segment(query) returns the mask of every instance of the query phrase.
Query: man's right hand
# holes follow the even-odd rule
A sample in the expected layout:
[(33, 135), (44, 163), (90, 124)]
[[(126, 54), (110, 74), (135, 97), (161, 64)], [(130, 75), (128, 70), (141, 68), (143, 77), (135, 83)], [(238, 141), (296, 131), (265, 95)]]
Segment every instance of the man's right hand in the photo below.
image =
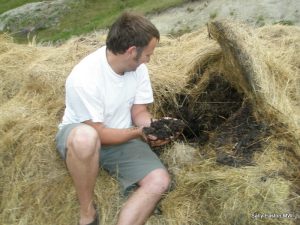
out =
[(163, 140), (159, 139), (155, 136), (150, 134), (151, 135), (147, 135), (143, 132), (143, 128), (141, 128), (142, 134), (142, 139), (152, 147), (156, 147), (161, 146), (167, 144), (172, 140), (170, 139), (165, 139)]

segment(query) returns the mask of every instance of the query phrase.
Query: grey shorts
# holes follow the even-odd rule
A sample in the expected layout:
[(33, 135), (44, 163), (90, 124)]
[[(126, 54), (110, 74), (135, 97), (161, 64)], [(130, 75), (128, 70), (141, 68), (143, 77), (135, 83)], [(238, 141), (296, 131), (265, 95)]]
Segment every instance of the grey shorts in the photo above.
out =
[[(159, 168), (165, 169), (164, 165), (162, 164), (160, 160), (157, 156), (151, 149), (149, 145), (139, 139), (134, 139), (122, 144), (117, 145), (105, 146), (101, 146), (100, 157), (100, 165), (112, 175), (116, 177), (122, 185), (125, 194), (131, 188), (139, 181), (152, 171)], [(66, 143), (68, 136), (73, 128), (77, 127), (81, 123), (66, 125), (57, 132), (56, 139), (56, 143), (57, 149), (61, 156), (64, 161), (66, 158), (66, 151), (67, 153)]]

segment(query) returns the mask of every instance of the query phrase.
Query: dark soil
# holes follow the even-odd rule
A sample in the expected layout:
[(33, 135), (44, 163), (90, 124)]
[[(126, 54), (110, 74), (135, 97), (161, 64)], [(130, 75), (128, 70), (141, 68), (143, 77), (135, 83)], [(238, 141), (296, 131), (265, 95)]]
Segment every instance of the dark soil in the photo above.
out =
[(270, 135), (268, 126), (262, 122), (256, 120), (256, 119), (253, 115), (252, 105), (246, 101), (245, 101), (241, 108), (229, 118), (226, 122), (216, 129), (215, 133), (211, 140), (211, 144), (215, 150), (217, 154), (217, 162), (228, 165), (232, 166), (237, 167), (245, 165), (252, 165), (252, 160), (254, 152), (260, 151), (264, 142), (266, 137)]
[(182, 131), (184, 129), (185, 125), (183, 122), (183, 121), (176, 119), (167, 119), (163, 118), (155, 121), (152, 121), (150, 127), (147, 127), (143, 128), (144, 133), (147, 135), (152, 135), (156, 137), (161, 140), (163, 140), (178, 136)]
[[(217, 157), (216, 161), (222, 164), (236, 167), (253, 164), (253, 156), (256, 151), (260, 151), (264, 142), (269, 135), (269, 129), (266, 124), (256, 119), (253, 115), (253, 107), (249, 102), (245, 100), (244, 94), (238, 91), (220, 74), (211, 74), (210, 80), (207, 82), (206, 86), (201, 88), (198, 95), (196, 95), (198, 82), (201, 78), (201, 73), (198, 78), (190, 81), (187, 87), (192, 91), (187, 93), (195, 93), (191, 95), (180, 93), (176, 95), (179, 107), (166, 104), (163, 108), (168, 111), (169, 115), (176, 118), (180, 118), (186, 125), (184, 128), (183, 133), (185, 140), (194, 145), (202, 146), (209, 144), (216, 152)], [(170, 133), (164, 136), (170, 136)]]
[[(241, 107), (244, 96), (240, 93), (225, 80), (222, 75), (217, 74), (213, 75), (211, 77), (205, 88), (204, 88), (198, 96), (192, 96), (185, 94), (177, 94), (177, 100), (180, 107), (176, 108), (172, 105), (164, 105), (163, 108), (167, 110), (170, 116), (183, 120), (186, 125), (183, 131), (184, 139), (199, 145), (204, 145), (208, 143), (210, 134), (212, 132), (224, 123), (225, 123), (227, 119)], [(197, 80), (193, 79), (188, 83), (188, 88), (192, 90), (197, 86)], [(201, 80), (201, 77), (197, 78)]]

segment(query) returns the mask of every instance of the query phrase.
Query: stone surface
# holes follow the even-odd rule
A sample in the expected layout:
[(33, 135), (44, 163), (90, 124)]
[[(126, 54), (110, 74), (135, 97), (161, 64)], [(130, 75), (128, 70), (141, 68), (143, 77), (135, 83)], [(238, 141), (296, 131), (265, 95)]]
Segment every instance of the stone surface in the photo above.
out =
[(51, 1), (46, 1), (30, 3), (24, 5), (0, 14), (0, 31), (5, 31), (17, 34), (27, 34), (27, 33), (42, 29), (46, 29), (53, 26), (58, 26), (61, 16), (65, 13), (70, 9), (70, 4), (75, 3), (79, 0), (55, 0)]
[[(179, 7), (174, 7), (157, 14), (148, 15), (149, 19), (156, 25), (162, 34), (176, 34), (185, 33), (199, 28), (205, 26), (208, 21), (215, 19), (223, 19), (228, 18), (248, 23), (257, 26), (261, 26), (280, 22), (287, 24), (300, 26), (300, 0), (246, 0), (205, 0), (191, 1), (191, 0)], [(6, 31), (19, 34), (27, 34), (37, 30), (50, 28), (58, 25), (60, 20), (61, 16), (68, 12), (70, 5), (80, 1), (81, 0), (54, 0), (31, 3), (29, 3), (15, 9), (6, 12), (0, 15), (0, 31)]]
[(155, 24), (162, 34), (183, 33), (197, 29), (206, 25), (208, 21), (215, 19), (225, 19), (227, 18), (244, 22), (256, 26), (260, 26), (277, 23), (281, 23), (300, 26), (300, 0), (246, 0), (200, 0), (198, 1), (194, 1), (187, 3), (182, 6), (169, 9), (158, 14), (151, 15), (150, 20)]

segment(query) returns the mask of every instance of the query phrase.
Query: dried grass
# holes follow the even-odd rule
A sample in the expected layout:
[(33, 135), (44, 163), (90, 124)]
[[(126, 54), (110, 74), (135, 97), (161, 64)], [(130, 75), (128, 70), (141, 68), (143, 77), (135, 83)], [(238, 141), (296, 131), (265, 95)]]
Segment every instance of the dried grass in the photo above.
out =
[[(164, 36), (149, 65), (156, 101), (152, 109), (155, 116), (168, 115), (170, 109), (164, 106), (180, 107), (177, 94), (185, 94), (196, 98), (205, 87), (212, 74), (220, 74), (256, 105), (257, 117), (267, 121), (272, 125), (282, 124), (278, 129), (274, 127), (264, 144), (262, 150), (255, 153), (253, 166), (246, 166), (235, 168), (216, 163), (215, 153), (211, 145), (193, 147), (186, 143), (176, 143), (162, 152), (160, 156), (168, 167), (174, 179), (174, 185), (171, 191), (161, 202), (162, 215), (152, 215), (147, 225), (179, 224), (296, 224), (300, 221), (292, 219), (252, 218), (254, 213), (292, 213), (299, 212), (300, 201), (299, 192), (299, 180), (300, 126), (299, 122), (300, 82), (299, 27), (274, 26), (261, 28), (254, 30), (231, 22), (221, 23), (225, 29), (224, 33), (232, 31), (231, 35), (217, 39), (220, 45), (215, 40), (209, 39), (207, 30), (203, 29), (176, 39)], [(73, 39), (61, 46), (17, 45), (8, 36), (0, 36), (0, 43), (0, 158), (0, 191), (1, 197), (0, 224), (76, 224), (78, 217), (78, 205), (70, 176), (55, 150), (54, 138), (64, 105), (64, 81), (73, 66), (84, 56), (104, 44), (104, 36), (92, 36)], [(97, 181), (95, 193), (102, 219), (102, 224), (114, 224), (124, 200), (120, 195), (117, 182), (101, 170)], [(233, 40), (237, 41), (241, 52), (247, 56), (247, 62), (240, 62), (241, 58), (235, 57), (229, 44)], [(232, 65), (243, 64), (253, 69), (246, 81), (243, 72)], [(222, 32), (209, 30), (214, 38)]]

